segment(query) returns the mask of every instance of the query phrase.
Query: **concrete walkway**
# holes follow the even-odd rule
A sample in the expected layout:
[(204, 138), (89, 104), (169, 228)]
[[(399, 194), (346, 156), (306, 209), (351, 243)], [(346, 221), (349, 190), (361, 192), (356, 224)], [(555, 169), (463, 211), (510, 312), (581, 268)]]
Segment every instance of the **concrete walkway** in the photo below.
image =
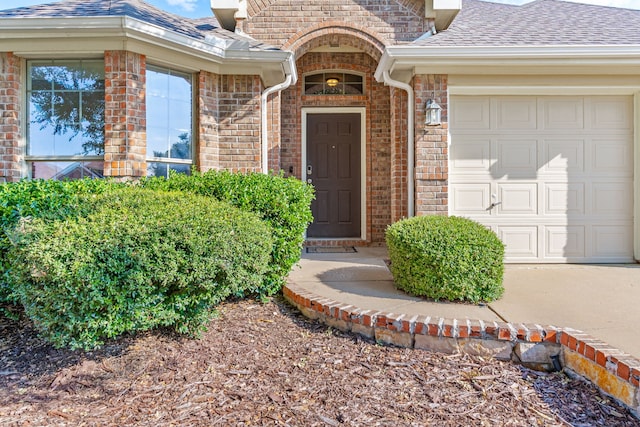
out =
[(385, 248), (359, 248), (357, 253), (304, 254), (299, 267), (295, 267), (289, 278), (299, 286), (320, 296), (361, 308), (411, 315), (419, 314), (446, 318), (531, 323), (561, 327), (569, 327), (581, 330), (627, 353), (640, 359), (640, 265), (506, 265), (504, 281), (505, 293), (502, 299), (488, 305), (480, 305), (433, 302), (410, 296), (394, 288), (393, 279), (384, 261), (388, 256)]

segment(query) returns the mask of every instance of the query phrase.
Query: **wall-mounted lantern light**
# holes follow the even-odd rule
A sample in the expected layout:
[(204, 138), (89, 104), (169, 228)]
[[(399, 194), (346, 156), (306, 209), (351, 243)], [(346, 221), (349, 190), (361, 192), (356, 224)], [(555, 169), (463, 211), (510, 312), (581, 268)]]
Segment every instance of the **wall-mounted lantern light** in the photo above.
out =
[(441, 124), (441, 117), (442, 107), (439, 106), (435, 100), (429, 99), (426, 105), (426, 110), (425, 125), (430, 126), (436, 126)]

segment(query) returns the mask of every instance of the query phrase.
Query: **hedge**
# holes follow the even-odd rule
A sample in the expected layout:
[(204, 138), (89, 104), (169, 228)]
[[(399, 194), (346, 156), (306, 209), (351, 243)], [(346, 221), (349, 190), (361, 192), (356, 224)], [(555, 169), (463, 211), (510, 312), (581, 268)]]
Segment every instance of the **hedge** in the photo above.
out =
[(11, 244), (6, 234), (17, 226), (20, 220), (26, 218), (40, 218), (48, 220), (60, 219), (77, 212), (79, 197), (84, 194), (99, 194), (123, 187), (123, 185), (110, 180), (95, 180), (86, 179), (73, 181), (39, 180), (25, 180), (14, 183), (6, 183), (0, 184), (0, 304), (17, 302), (11, 291), (7, 280), (11, 275), (11, 265), (8, 261), (7, 254)]
[(201, 195), (213, 197), (219, 200), (228, 202), (241, 209), (253, 212), (269, 224), (274, 239), (269, 269), (262, 286), (258, 293), (262, 295), (270, 295), (279, 291), (285, 282), (285, 278), (300, 258), (306, 230), (313, 219), (310, 206), (314, 196), (312, 187), (295, 178), (254, 173), (243, 174), (212, 170), (204, 173), (195, 172), (190, 176), (182, 174), (171, 174), (168, 179), (158, 177), (143, 179), (140, 184), (145, 188), (186, 191)]
[(161, 326), (171, 327), (180, 333), (197, 335), (209, 319), (214, 305), (226, 298), (259, 291), (269, 262), (273, 242), (269, 228), (255, 215), (203, 196), (128, 188), (102, 194), (78, 197), (80, 214), (58, 219), (41, 218), (23, 219), (10, 235), (12, 244), (7, 258), (14, 266), (9, 281), (17, 298), (42, 335), (57, 346), (89, 349), (125, 332), (141, 331)]
[(504, 269), (503, 263), (504, 245), (495, 234), (480, 224), (468, 219), (452, 216), (434, 216), (415, 217), (403, 220), (389, 226), (386, 232), (386, 239), (391, 261), (391, 270), (397, 287), (413, 295), (423, 296), (437, 300), (457, 300), (474, 302), (491, 301), (499, 298), (504, 290), (502, 284)]

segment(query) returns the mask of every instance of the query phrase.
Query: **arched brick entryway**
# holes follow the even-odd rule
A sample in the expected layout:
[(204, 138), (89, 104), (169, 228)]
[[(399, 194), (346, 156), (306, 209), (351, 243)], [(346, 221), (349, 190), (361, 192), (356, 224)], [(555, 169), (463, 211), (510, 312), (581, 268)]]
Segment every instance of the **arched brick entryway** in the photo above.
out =
[[(398, 120), (398, 112), (391, 108), (392, 103), (402, 103), (401, 93), (376, 81), (374, 75), (384, 48), (384, 41), (375, 33), (340, 22), (325, 22), (307, 29), (304, 33), (296, 34), (283, 46), (294, 51), (299, 79), (297, 84), (282, 92), (280, 109), (281, 133), (280, 167), (299, 177), (304, 176), (303, 144), (305, 140), (303, 133), (303, 111), (316, 111), (324, 107), (339, 108), (343, 111), (360, 108), (364, 110), (364, 148), (360, 154), (365, 157), (362, 184), (362, 196), (366, 202), (364, 206), (364, 231), (362, 240), (310, 240), (309, 244), (323, 245), (364, 244), (383, 243), (385, 227), (403, 213), (397, 211), (402, 205), (405, 197), (403, 185), (397, 185), (404, 180), (402, 173), (407, 168), (397, 163), (406, 161), (401, 152), (406, 141), (406, 127), (402, 127), (402, 119)], [(334, 70), (362, 75), (364, 79), (364, 90), (362, 95), (304, 95), (304, 76), (309, 73)]]

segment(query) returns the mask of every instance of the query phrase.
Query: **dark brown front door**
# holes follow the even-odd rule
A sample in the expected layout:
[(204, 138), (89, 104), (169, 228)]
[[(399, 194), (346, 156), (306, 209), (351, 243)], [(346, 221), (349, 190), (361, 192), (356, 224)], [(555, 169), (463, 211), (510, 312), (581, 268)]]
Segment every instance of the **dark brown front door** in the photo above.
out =
[(361, 117), (359, 113), (329, 114), (307, 114), (307, 162), (306, 166), (307, 178), (315, 187), (316, 198), (311, 207), (314, 219), (307, 232), (307, 237), (339, 238), (360, 237), (361, 233), (360, 145), (361, 141)]

